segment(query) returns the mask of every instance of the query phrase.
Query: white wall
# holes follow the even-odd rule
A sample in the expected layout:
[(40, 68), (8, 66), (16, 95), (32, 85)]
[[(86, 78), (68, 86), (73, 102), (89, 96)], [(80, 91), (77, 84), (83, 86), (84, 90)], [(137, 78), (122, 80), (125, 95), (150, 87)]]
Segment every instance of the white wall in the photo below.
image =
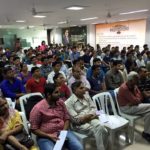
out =
[(88, 43), (95, 48), (96, 48), (96, 34), (95, 25), (91, 24), (90, 24), (88, 25), (87, 26), (87, 43)]
[(150, 18), (146, 20), (146, 31), (145, 44), (148, 44), (150, 49)]

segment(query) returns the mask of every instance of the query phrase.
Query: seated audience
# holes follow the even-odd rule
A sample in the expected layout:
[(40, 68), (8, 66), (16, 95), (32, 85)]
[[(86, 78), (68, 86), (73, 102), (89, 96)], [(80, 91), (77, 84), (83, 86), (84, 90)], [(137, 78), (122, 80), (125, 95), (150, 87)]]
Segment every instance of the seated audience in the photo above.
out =
[(62, 74), (60, 73), (58, 73), (54, 75), (53, 80), (54, 80), (54, 84), (59, 87), (60, 97), (60, 98), (64, 100), (64, 101), (69, 98), (71, 93), (70, 94), (70, 89), (68, 87), (65, 83), (66, 82)]
[(60, 61), (56, 61), (52, 63), (52, 67), (53, 71), (49, 74), (47, 79), (47, 83), (54, 83), (53, 78), (56, 73), (61, 73), (64, 77), (66, 80), (66, 77), (63, 71), (60, 71), (61, 67), (62, 67), (62, 63)]
[(113, 58), (112, 63), (112, 68), (106, 73), (105, 80), (107, 90), (115, 90), (113, 89), (117, 88), (124, 82), (123, 77), (120, 71), (119, 71), (121, 63), (119, 60), (114, 60)]
[(68, 84), (71, 89), (72, 82), (73, 83), (76, 81), (82, 81), (82, 82), (87, 89), (90, 90), (91, 88), (89, 81), (87, 80), (85, 76), (81, 74), (81, 69), (79, 67), (75, 66), (73, 66), (72, 69), (72, 75), (68, 81)]
[(48, 76), (48, 74), (52, 71), (52, 67), (49, 63), (48, 65), (48, 61), (47, 57), (43, 57), (41, 60), (42, 62), (42, 66), (40, 68), (41, 74), (44, 78), (45, 77), (46, 80)]
[(60, 133), (60, 131), (64, 130), (68, 131), (67, 134), (65, 145), (69, 150), (83, 150), (83, 146), (80, 143), (76, 137), (69, 129), (69, 115), (67, 111), (64, 102), (60, 99), (59, 87), (53, 84), (47, 84), (45, 87), (45, 95), (46, 99), (44, 99), (35, 105), (32, 110), (30, 114), (30, 118), (31, 128), (32, 132), (37, 135), (37, 142), (40, 148), (40, 150), (53, 150), (55, 144), (58, 139), (59, 141), (58, 137)]
[(81, 81), (76, 81), (78, 82), (74, 82), (71, 87), (73, 92), (72, 96), (66, 101), (65, 102), (67, 109), (71, 117), (73, 130), (74, 129), (78, 132), (86, 134), (90, 136), (92, 135), (90, 134), (94, 135), (94, 136), (96, 140), (97, 150), (105, 150), (105, 146), (107, 145), (108, 141), (108, 134), (106, 129), (101, 125), (97, 115), (96, 114), (96, 107), (94, 103), (86, 92), (86, 88), (85, 87)]
[(141, 54), (139, 52), (137, 55), (136, 63), (138, 68), (142, 66), (146, 66), (145, 65), (144, 59), (143, 59)]
[(40, 69), (37, 67), (32, 67), (31, 74), (32, 74), (32, 78), (27, 81), (26, 85), (26, 89), (27, 93), (41, 92), (39, 93), (43, 94), (44, 92), (44, 88), (46, 83), (46, 79), (45, 78), (41, 76)]
[(150, 125), (149, 127), (150, 121), (150, 104), (145, 104), (141, 102), (143, 102), (143, 98), (142, 94), (138, 88), (137, 85), (138, 85), (139, 77), (137, 73), (133, 71), (129, 73), (128, 77), (128, 81), (122, 84), (119, 89), (118, 96), (118, 101), (120, 108), (122, 112), (131, 115), (137, 115), (144, 116), (144, 122), (145, 120), (144, 127), (144, 132), (142, 134), (143, 138), (145, 138), (149, 143), (150, 141)]
[(6, 79), (5, 79), (1, 82), (0, 87), (4, 96), (4, 97), (8, 97), (12, 99), (14, 102), (15, 98), (16, 100), (20, 97), (24, 95), (26, 92), (24, 86), (20, 80), (14, 77), (14, 72), (12, 68), (10, 67), (5, 67), (3, 71), (4, 74)]
[(146, 68), (146, 67), (143, 66), (138, 69), (139, 79), (138, 87), (140, 91), (144, 97), (144, 98), (143, 102), (148, 103), (150, 103), (150, 81), (149, 74)]
[(21, 72), (19, 73), (17, 78), (21, 80), (24, 86), (26, 83), (32, 76), (31, 72), (28, 71), (28, 69), (27, 64), (21, 64)]
[(29, 149), (22, 144), (21, 144), (15, 136), (17, 134), (21, 132), (22, 132), (23, 128), (23, 124), (20, 116), (18, 111), (13, 109), (10, 109), (8, 106), (7, 101), (1, 98), (0, 99), (0, 150), (10, 150), (8, 149), (7, 148), (8, 144), (11, 146), (11, 150), (17, 150), (15, 149), (23, 150), (27, 150)]
[(104, 91), (106, 90), (105, 81), (104, 76), (101, 76), (100, 73), (100, 67), (97, 65), (93, 65), (92, 68), (92, 76), (89, 78), (88, 79), (89, 83), (90, 81), (91, 88), (89, 92), (91, 96), (95, 96), (94, 95)]

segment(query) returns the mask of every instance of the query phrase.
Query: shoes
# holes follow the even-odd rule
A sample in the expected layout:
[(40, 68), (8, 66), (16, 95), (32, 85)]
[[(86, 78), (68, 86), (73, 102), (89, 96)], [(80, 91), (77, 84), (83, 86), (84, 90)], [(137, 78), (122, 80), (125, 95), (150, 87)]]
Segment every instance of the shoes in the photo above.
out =
[(150, 134), (143, 132), (142, 135), (143, 138), (149, 142), (150, 142)]

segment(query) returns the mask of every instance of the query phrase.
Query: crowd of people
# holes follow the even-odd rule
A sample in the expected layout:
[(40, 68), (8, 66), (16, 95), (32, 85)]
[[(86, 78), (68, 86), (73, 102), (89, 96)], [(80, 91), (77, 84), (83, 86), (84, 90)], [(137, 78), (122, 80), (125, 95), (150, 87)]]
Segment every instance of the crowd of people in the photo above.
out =
[[(40, 92), (45, 98), (36, 104), (30, 113), (29, 120), (31, 124), (31, 130), (37, 137), (37, 142), (40, 150), (52, 150), (61, 130), (68, 130), (66, 141), (64, 145), (66, 147), (70, 150), (83, 150), (83, 147), (77, 138), (73, 133), (72, 130), (89, 135), (90, 137), (91, 133), (95, 137), (96, 145), (98, 150), (105, 150), (109, 144), (109, 134), (106, 128), (102, 125), (100, 123), (96, 114), (96, 105), (92, 102), (92, 97), (100, 92), (109, 91), (114, 98), (113, 90), (119, 87), (118, 102), (122, 111), (125, 113), (135, 115), (141, 115), (145, 117), (144, 131), (142, 134), (143, 138), (150, 142), (150, 78), (150, 52), (147, 44), (144, 45), (142, 49), (137, 45), (135, 46), (131, 45), (122, 49), (108, 45), (101, 49), (98, 44), (96, 49), (89, 45), (63, 46), (60, 44), (52, 44), (48, 47), (43, 40), (41, 47), (40, 46), (23, 50), (20, 46), (14, 50), (0, 48), (0, 89), (1, 93), (0, 104), (0, 146), (4, 148), (7, 142), (19, 149), (26, 150), (27, 148), (21, 144), (16, 142), (14, 135), (22, 129), (22, 123), (18, 116), (18, 112), (15, 110), (9, 110), (5, 97), (9, 98), (16, 103), (16, 108), (19, 112), (20, 110), (19, 98), (28, 93)], [(13, 127), (10, 127), (8, 122), (8, 118), (12, 120), (14, 117)], [(4, 130), (9, 127), (9, 134), (5, 134)], [(11, 112), (16, 113), (16, 116), (11, 116)], [(4, 112), (9, 112), (8, 114)]]

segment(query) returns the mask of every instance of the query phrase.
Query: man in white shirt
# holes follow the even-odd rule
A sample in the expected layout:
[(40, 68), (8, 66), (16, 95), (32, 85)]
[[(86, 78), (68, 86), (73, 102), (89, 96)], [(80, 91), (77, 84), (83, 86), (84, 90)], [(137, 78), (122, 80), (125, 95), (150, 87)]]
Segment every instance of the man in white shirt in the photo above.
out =
[(106, 129), (101, 125), (100, 126), (100, 122), (96, 114), (96, 107), (94, 103), (86, 92), (86, 88), (85, 87), (81, 81), (77, 81), (73, 83), (71, 87), (73, 92), (72, 96), (66, 101), (65, 102), (66, 106), (71, 118), (72, 122), (72, 127), (78, 132), (86, 134), (90, 136), (92, 134), (95, 138), (96, 140), (97, 150), (105, 150), (105, 147), (108, 143), (108, 133)]
[(62, 64), (60, 61), (56, 61), (52, 63), (52, 65), (53, 71), (49, 74), (47, 79), (47, 83), (54, 83), (53, 78), (56, 73), (61, 73), (64, 77), (66, 80), (66, 76), (63, 71), (60, 71)]

